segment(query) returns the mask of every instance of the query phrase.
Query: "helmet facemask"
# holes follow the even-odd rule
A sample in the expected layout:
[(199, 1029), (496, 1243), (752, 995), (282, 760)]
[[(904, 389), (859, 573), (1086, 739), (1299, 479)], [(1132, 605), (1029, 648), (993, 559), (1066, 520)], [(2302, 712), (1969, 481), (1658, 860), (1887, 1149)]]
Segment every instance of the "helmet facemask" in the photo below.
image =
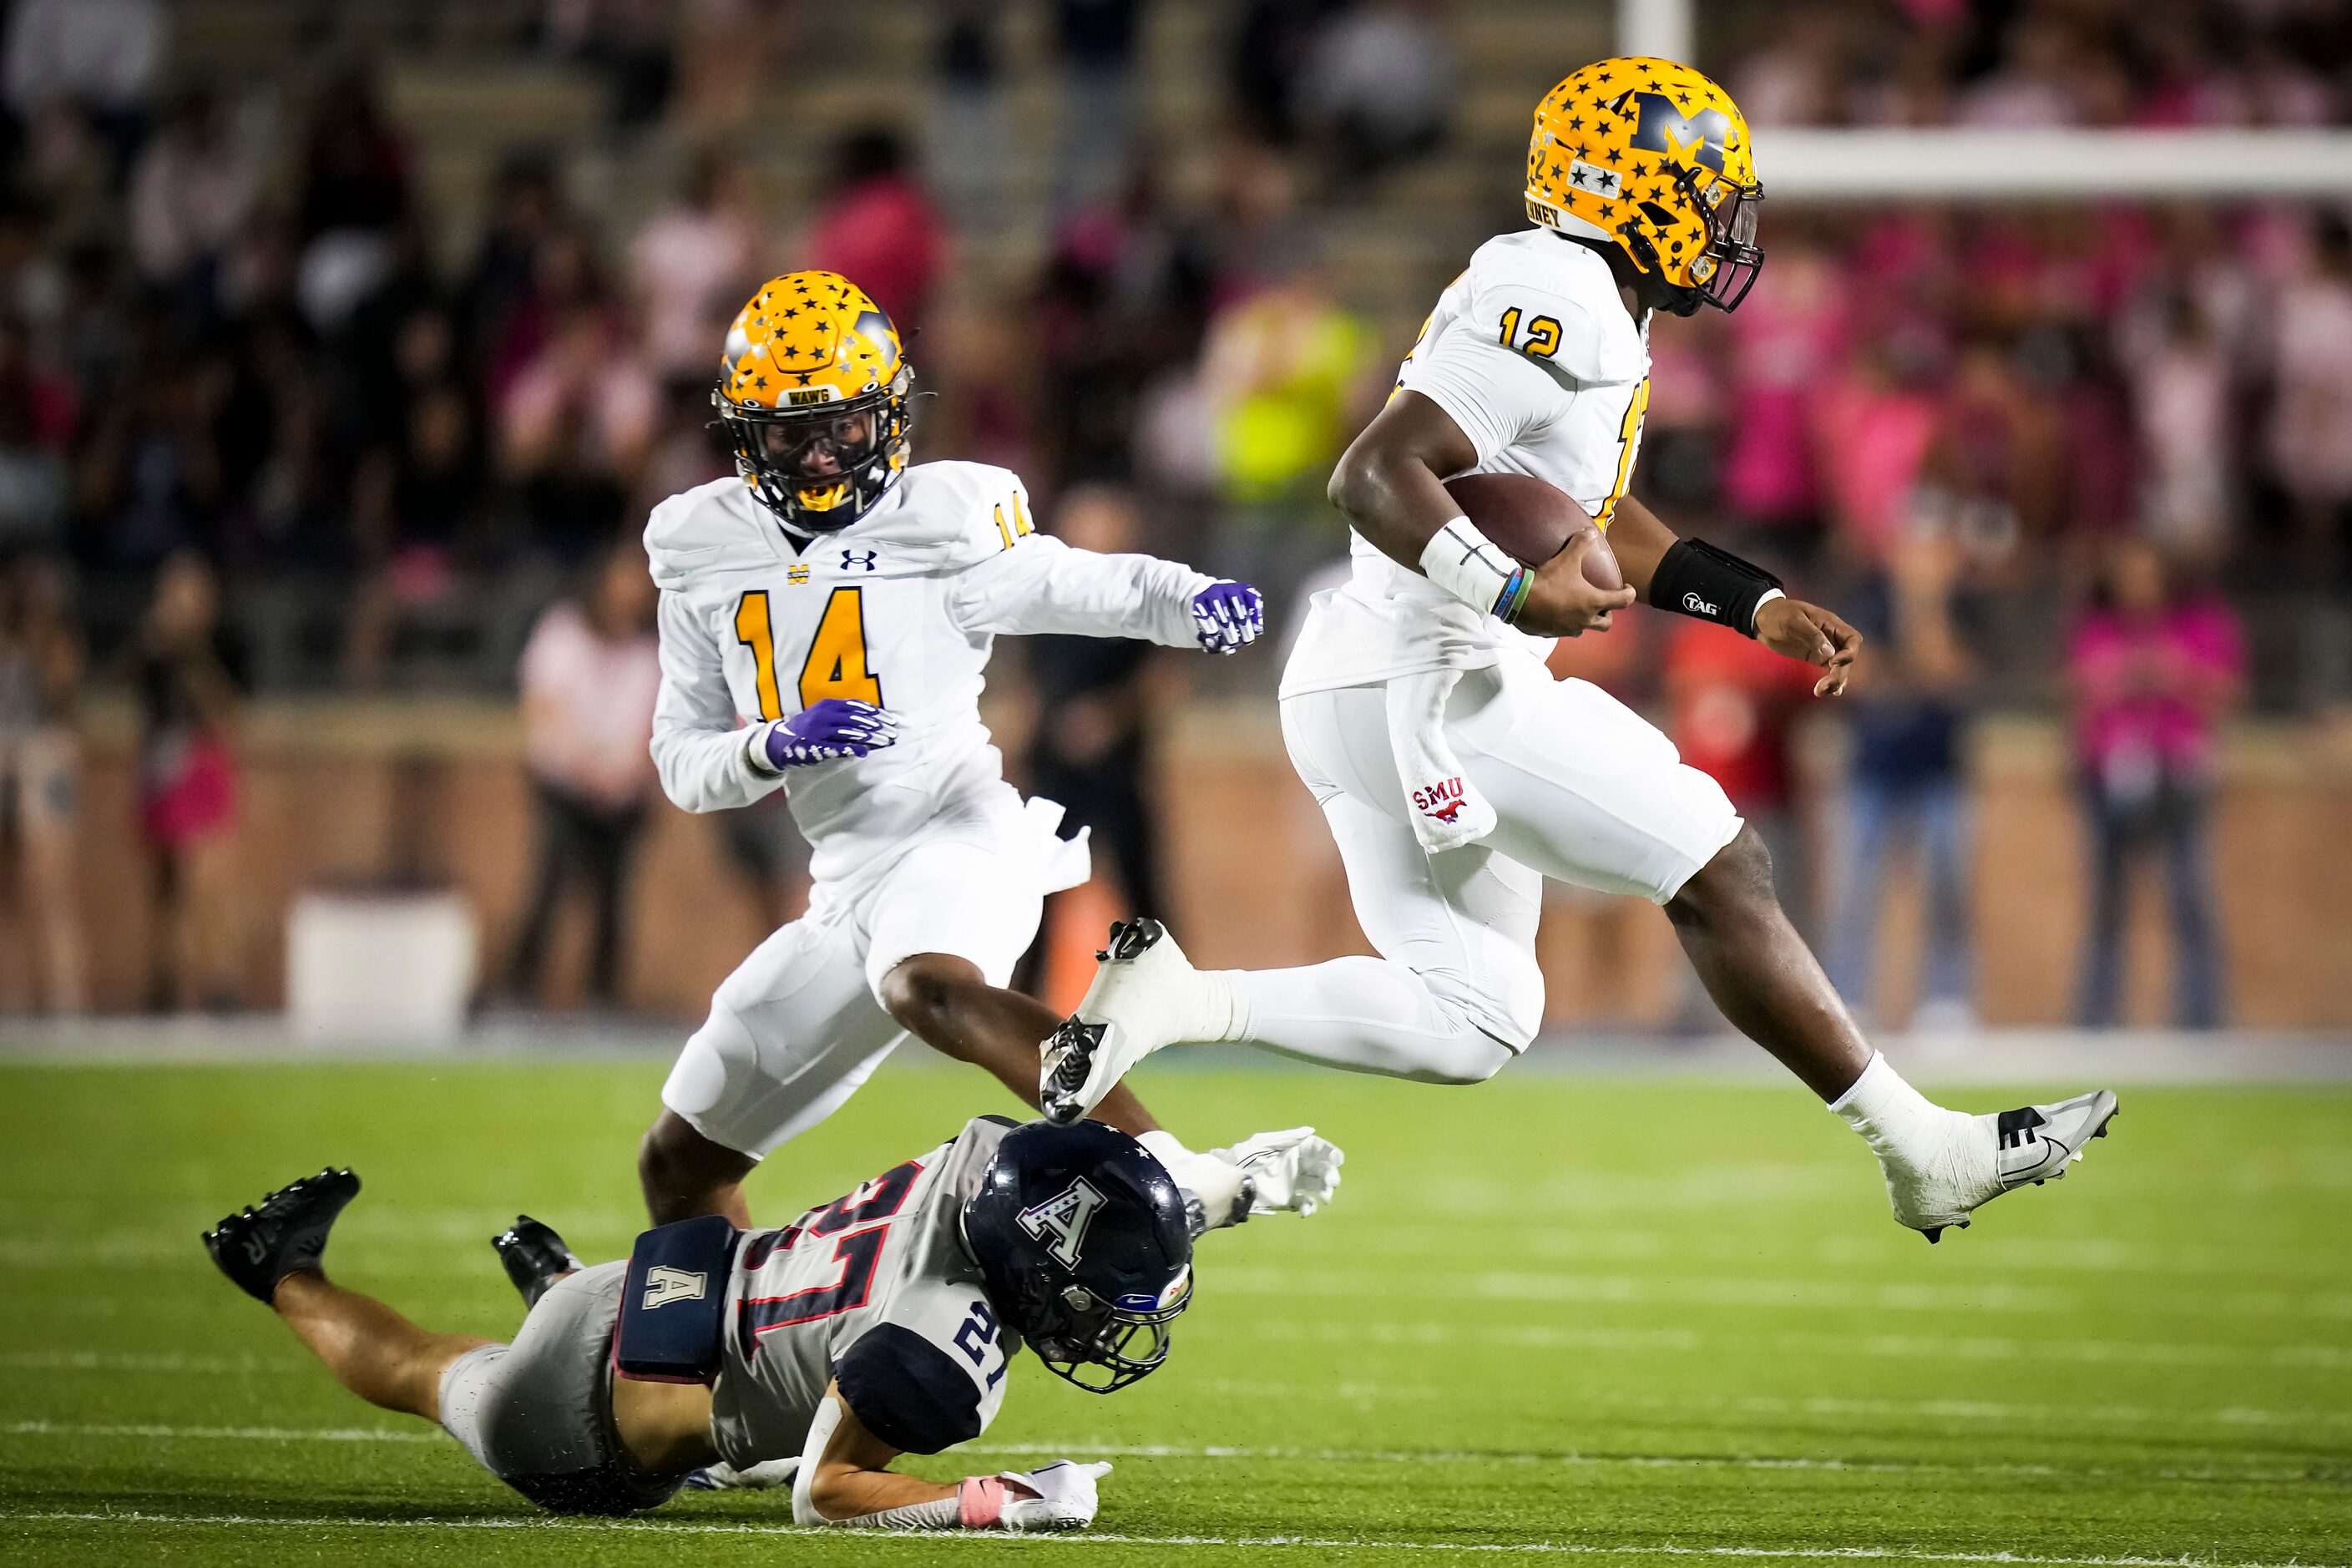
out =
[[(1765, 253), (1754, 243), (1761, 186), (1734, 184), (1719, 175), (1702, 189), (1694, 172), (1684, 167), (1674, 173), (1676, 192), (1687, 207), (1702, 220), (1707, 238), (1687, 266), (1690, 284), (1677, 284), (1668, 278), (1656, 243), (1631, 219), (1620, 226), (1616, 237), (1638, 269), (1654, 279), (1664, 294), (1659, 307), (1678, 317), (1690, 317), (1706, 304), (1729, 312), (1741, 302), (1759, 274)], [(1659, 227), (1670, 223), (1669, 209), (1644, 204)]]
[(854, 524), (876, 504), (906, 465), (908, 451), (909, 369), (903, 367), (886, 388), (842, 402), (772, 409), (734, 403), (720, 390), (712, 399), (733, 440), (738, 472), (760, 500), (788, 529), (805, 533), (837, 531)]
[(1192, 1284), (1188, 1268), (1171, 1288), (1166, 1300), (1138, 1295), (1108, 1303), (1081, 1284), (1070, 1283), (1055, 1293), (1048, 1288), (1031, 1292), (1018, 1310), (1032, 1317), (1031, 1324), (1015, 1323), (1024, 1341), (1050, 1372), (1088, 1393), (1108, 1394), (1135, 1383), (1165, 1363), (1172, 1345), (1172, 1322), (1191, 1304)]
[(1684, 168), (1677, 182), (1685, 197), (1706, 220), (1708, 238), (1704, 251), (1689, 265), (1697, 300), (1728, 312), (1737, 308), (1755, 283), (1763, 264), (1764, 251), (1756, 242), (1762, 192), (1760, 184), (1738, 185), (1719, 174), (1700, 190), (1691, 171)]

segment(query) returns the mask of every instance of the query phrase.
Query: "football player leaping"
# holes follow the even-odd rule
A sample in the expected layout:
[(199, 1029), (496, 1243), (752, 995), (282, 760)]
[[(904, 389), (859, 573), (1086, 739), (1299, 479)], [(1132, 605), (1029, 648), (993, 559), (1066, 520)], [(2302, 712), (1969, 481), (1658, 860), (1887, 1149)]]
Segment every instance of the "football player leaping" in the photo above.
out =
[[(715, 1212), (748, 1225), (740, 1183), (758, 1159), (835, 1110), (910, 1031), (944, 1053), (982, 1066), (1034, 1105), (1038, 1047), (1058, 1020), (1038, 1002), (1003, 987), (1038, 929), (1042, 895), (1086, 879), (1086, 846), (1056, 837), (1057, 806), (1022, 799), (1007, 783), (977, 706), (992, 637), (998, 633), (1081, 633), (1231, 652), (1256, 637), (1264, 624), (1255, 590), (1147, 556), (1091, 554), (1035, 532), (1023, 484), (1009, 470), (964, 461), (908, 465), (911, 373), (889, 318), (847, 279), (811, 270), (772, 279), (744, 308), (729, 333), (713, 402), (736, 447), (739, 474), (674, 496), (655, 508), (645, 537), (659, 601), (661, 684), (651, 747), (667, 796), (690, 812), (741, 807), (781, 787), (813, 852), (809, 913), (769, 936), (722, 984), (671, 1073), (639, 1158), (646, 1201), (656, 1222)], [(1190, 1152), (1122, 1091), (1090, 1106), (1099, 1120), (1141, 1138), (1215, 1225), (1274, 1207), (1312, 1211), (1337, 1184), (1339, 1152), (1305, 1129), (1258, 1136), (1224, 1152)]]
[[(1934, 1239), (1996, 1195), (2059, 1175), (2117, 1110), (2111, 1092), (1980, 1117), (1940, 1108), (1916, 1092), (1865, 1041), (1776, 901), (1766, 849), (1711, 778), (1683, 764), (1664, 735), (1591, 684), (1549, 679), (1539, 638), (1607, 628), (1612, 610), (1636, 601), (1721, 624), (1822, 668), (1817, 695), (1843, 691), (1862, 639), (1832, 613), (1788, 596), (1765, 571), (1702, 542), (1678, 539), (1626, 491), (1649, 396), (1648, 326), (1654, 312), (1736, 308), (1759, 272), (1758, 187), (1747, 125), (1727, 93), (1695, 69), (1638, 57), (1593, 63), (1561, 81), (1538, 105), (1527, 171), (1528, 228), (1487, 241), (1437, 301), (1385, 407), (1342, 458), (1329, 490), (1354, 527), (1352, 582), (1315, 600), (1280, 687), (1284, 732), (1294, 764), (1321, 804), (1342, 854), (1360, 924), (1381, 954), (1278, 972), (1196, 973), (1154, 923), (1121, 928), (1084, 1005), (1047, 1050), (1044, 1078), (1049, 1115), (1083, 1112), (1139, 1058), (1172, 1041), (1244, 1039), (1352, 1069), (1461, 1084), (1486, 1079), (1532, 1039), (1542, 1011), (1534, 943), (1543, 877), (1656, 900), (1725, 1016), (1786, 1065), (1861, 1134), (1880, 1161), (1896, 1219)], [(1472, 471), (1534, 475), (1573, 498), (1607, 533), (1630, 588), (1603, 592), (1581, 574), (1590, 531), (1538, 569), (1521, 568), (1458, 512), (1442, 481)]]
[[(897, 1166), (786, 1227), (740, 1235), (709, 1219), (640, 1238), (644, 1268), (622, 1262), (583, 1268), (551, 1229), (524, 1218), (495, 1243), (530, 1310), (509, 1345), (424, 1330), (376, 1300), (330, 1282), (320, 1266), (331, 1226), (361, 1186), (352, 1171), (329, 1169), (275, 1192), (205, 1234), (206, 1248), (230, 1280), (273, 1309), (348, 1390), (380, 1406), (438, 1422), (487, 1468), (533, 1501), (561, 1513), (619, 1514), (658, 1506), (705, 1466), (738, 1485), (790, 1485), (797, 1521), (892, 1529), (1068, 1530), (1091, 1521), (1101, 1466), (1067, 1463), (935, 1485), (889, 1469), (898, 1452), (932, 1453), (979, 1437), (1003, 1405), (1010, 1363), (1024, 1344), (1051, 1370), (1094, 1393), (1120, 1388), (1159, 1367), (1192, 1289), (1186, 1204), (1164, 1167), (1129, 1137), (1093, 1121), (1066, 1127), (979, 1118), (950, 1142)], [(659, 1381), (631, 1338), (641, 1327), (657, 1339)]]

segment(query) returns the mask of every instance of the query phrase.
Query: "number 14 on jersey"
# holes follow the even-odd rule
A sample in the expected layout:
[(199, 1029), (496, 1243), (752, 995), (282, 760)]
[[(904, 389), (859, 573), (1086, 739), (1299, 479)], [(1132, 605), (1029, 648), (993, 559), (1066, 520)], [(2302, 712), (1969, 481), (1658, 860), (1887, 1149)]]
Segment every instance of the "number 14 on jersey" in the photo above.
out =
[[(832, 588), (800, 666), (797, 694), (801, 710), (829, 698), (856, 700), (880, 708), (884, 700), (878, 675), (870, 666), (862, 587), (844, 585)], [(733, 621), (737, 638), (753, 656), (761, 718), (771, 721), (784, 717), (778, 684), (778, 652), (768, 590), (750, 590), (740, 595)]]

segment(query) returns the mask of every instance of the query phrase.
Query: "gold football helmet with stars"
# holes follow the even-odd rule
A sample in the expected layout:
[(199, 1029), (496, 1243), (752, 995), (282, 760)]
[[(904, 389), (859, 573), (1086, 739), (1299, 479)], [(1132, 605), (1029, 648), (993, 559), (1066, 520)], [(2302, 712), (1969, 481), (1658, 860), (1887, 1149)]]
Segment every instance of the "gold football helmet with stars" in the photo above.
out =
[(886, 312), (857, 286), (835, 272), (808, 270), (773, 277), (744, 305), (729, 331), (712, 402), (734, 442), (738, 473), (785, 527), (800, 534), (835, 531), (852, 525), (880, 500), (908, 464), (911, 374), (898, 333)]
[(1688, 316), (1703, 302), (1729, 311), (1742, 300), (1760, 269), (1764, 252), (1754, 243), (1762, 189), (1756, 177), (1748, 123), (1727, 93), (1696, 69), (1658, 58), (1627, 57), (1594, 62), (1566, 77), (1536, 108), (1525, 197), (1529, 219), (1570, 236), (1617, 244), (1643, 273), (1660, 278), (1668, 288), (1667, 310)]

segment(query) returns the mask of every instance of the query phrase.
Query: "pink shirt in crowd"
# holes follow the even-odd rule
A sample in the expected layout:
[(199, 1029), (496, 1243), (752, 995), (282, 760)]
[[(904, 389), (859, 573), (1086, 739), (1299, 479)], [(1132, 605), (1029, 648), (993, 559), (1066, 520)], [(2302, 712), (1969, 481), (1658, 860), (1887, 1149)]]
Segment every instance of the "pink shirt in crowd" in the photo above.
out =
[(2242, 677), (2246, 658), (2242, 632), (2234, 613), (2218, 598), (2192, 600), (2144, 621), (2105, 611), (2092, 613), (2075, 627), (2069, 647), (2069, 677), (2077, 699), (2076, 742), (2082, 760), (2103, 777), (2126, 759), (2147, 758), (2176, 777), (2201, 773), (2210, 763), (2221, 700)]
[(872, 181), (835, 197), (820, 216), (810, 244), (810, 265), (851, 278), (889, 315), (902, 334), (919, 325), (944, 260), (944, 224), (920, 189), (906, 179), (892, 177)]
[(1736, 513), (1755, 521), (1776, 522), (1808, 517), (1820, 506), (1811, 423), (1818, 390), (1832, 379), (1847, 334), (1851, 309), (1838, 271), (1810, 252), (1800, 252), (1790, 266), (1765, 273), (1741, 311), (1730, 318), (1731, 373), (1739, 405), (1739, 416), (1733, 424), (1722, 477), (1725, 497)]
[(576, 605), (558, 603), (539, 619), (520, 663), (526, 761), (533, 775), (566, 795), (614, 811), (625, 810), (646, 801), (656, 778), (649, 750), (654, 709), (660, 681), (657, 641), (648, 633), (610, 641), (596, 635)]
[(1877, 385), (1865, 376), (1850, 374), (1824, 390), (1813, 406), (1817, 450), (1822, 457), (1821, 484), (1834, 517), (1850, 542), (1871, 556), (1883, 556), (1907, 522), (1911, 497), (1937, 431), (1940, 411), (1936, 400), (1922, 393)]

